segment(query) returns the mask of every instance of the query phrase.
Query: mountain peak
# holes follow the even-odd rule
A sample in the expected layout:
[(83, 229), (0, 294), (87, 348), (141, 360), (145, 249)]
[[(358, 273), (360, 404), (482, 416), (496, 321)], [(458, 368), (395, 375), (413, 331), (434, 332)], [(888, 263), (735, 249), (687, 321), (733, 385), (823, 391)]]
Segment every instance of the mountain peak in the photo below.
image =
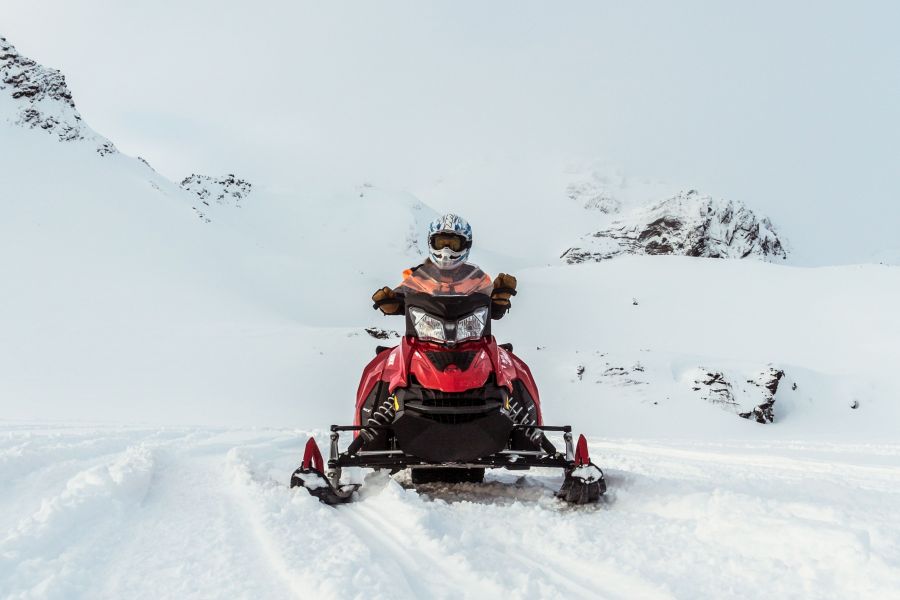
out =
[(18, 52), (6, 38), (0, 36), (0, 96), (6, 96), (12, 103), (12, 110), (7, 114), (0, 114), (14, 124), (28, 128), (42, 130), (53, 135), (63, 142), (86, 140), (97, 143), (97, 152), (103, 156), (116, 151), (112, 143), (95, 132), (84, 123), (75, 105), (72, 94), (61, 71), (44, 66)]

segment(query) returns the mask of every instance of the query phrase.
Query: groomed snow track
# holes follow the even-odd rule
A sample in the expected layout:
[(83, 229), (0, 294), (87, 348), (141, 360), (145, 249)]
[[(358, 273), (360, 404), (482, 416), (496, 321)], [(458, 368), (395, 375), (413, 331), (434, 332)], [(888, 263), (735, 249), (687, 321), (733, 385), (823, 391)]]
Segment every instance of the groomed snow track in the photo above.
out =
[(370, 476), (359, 502), (337, 508), (324, 506), (301, 490), (289, 490), (287, 480), (301, 453), (307, 432), (275, 430), (147, 429), (104, 427), (66, 427), (5, 424), (0, 429), (0, 594), (5, 598), (637, 598), (759, 597), (798, 598), (889, 597), (900, 584), (900, 445), (762, 444), (592, 440), (591, 452), (608, 473), (609, 493), (599, 506), (573, 508), (552, 497), (562, 477), (555, 473), (492, 473), (484, 485), (431, 485), (412, 492), (403, 477)]

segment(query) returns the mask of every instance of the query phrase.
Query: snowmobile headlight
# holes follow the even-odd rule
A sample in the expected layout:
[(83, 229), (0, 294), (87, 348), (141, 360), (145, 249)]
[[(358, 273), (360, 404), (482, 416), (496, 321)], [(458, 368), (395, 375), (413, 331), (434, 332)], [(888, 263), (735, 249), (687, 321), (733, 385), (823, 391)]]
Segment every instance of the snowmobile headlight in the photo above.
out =
[(472, 314), (458, 321), (456, 329), (456, 341), (460, 342), (472, 339), (480, 338), (483, 332), (487, 318), (488, 308), (480, 308)]
[(417, 308), (411, 308), (410, 313), (416, 333), (420, 339), (431, 340), (442, 342), (446, 342), (446, 337), (443, 322), (422, 310)]

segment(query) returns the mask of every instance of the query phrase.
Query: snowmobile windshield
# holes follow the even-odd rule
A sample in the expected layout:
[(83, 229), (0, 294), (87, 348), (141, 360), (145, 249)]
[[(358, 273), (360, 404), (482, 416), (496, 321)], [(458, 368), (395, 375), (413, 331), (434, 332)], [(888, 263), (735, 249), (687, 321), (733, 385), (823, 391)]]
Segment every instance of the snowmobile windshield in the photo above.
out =
[(396, 291), (409, 295), (418, 293), (436, 296), (467, 296), (473, 294), (483, 294), (489, 296), (493, 288), (492, 280), (481, 269), (474, 265), (466, 263), (454, 269), (440, 269), (430, 262), (426, 262), (415, 270), (409, 272)]
[(493, 287), (490, 277), (474, 265), (465, 264), (454, 270), (442, 270), (427, 262), (408, 275), (397, 291), (404, 293), (406, 309), (406, 335), (417, 337), (421, 339), (450, 345), (490, 335), (490, 294)]

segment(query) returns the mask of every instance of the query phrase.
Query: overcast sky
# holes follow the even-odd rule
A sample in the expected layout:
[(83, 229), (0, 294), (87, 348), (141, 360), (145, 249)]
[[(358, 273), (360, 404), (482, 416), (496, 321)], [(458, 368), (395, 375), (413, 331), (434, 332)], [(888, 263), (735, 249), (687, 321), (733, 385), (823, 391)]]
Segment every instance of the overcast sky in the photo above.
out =
[(699, 2), (695, 1), (493, 2), (303, 2), (32, 0), (3, 0), (0, 31), (25, 54), (65, 72), (84, 119), (127, 153), (144, 156), (161, 172), (176, 180), (192, 172), (235, 172), (260, 184), (288, 184), (298, 173), (371, 180), (398, 187), (416, 185), (473, 158), (510, 152), (603, 157), (623, 166), (628, 173), (664, 179), (744, 201), (768, 213), (799, 242), (834, 237), (845, 225), (866, 230), (865, 238), (895, 241), (900, 220), (900, 34), (900, 2)]

